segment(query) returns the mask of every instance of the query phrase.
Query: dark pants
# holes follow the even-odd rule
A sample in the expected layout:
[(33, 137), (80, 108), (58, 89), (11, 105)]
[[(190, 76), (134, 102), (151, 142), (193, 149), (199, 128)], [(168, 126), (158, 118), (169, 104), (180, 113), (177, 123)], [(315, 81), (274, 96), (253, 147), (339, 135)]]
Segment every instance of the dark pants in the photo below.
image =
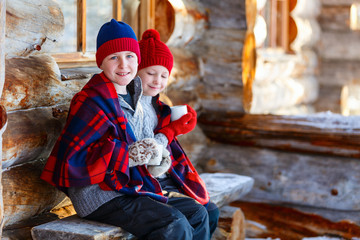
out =
[(220, 212), (218, 208), (215, 203), (210, 202), (208, 206), (207, 205), (207, 209), (209, 217), (210, 236), (210, 239), (217, 227), (220, 213)]
[[(91, 220), (102, 222), (121, 227), (132, 234), (141, 239), (158, 239), (156, 240), (166, 239), (177, 240), (175, 239), (189, 240), (193, 239), (200, 240), (208, 240), (215, 229), (216, 228), (219, 212), (215, 204), (209, 204), (208, 210), (193, 199), (188, 197), (170, 197), (167, 204), (162, 203), (145, 196), (136, 197), (126, 196), (121, 196), (105, 204), (85, 218)], [(211, 217), (211, 223), (208, 222)], [(210, 234), (210, 228), (212, 231)]]

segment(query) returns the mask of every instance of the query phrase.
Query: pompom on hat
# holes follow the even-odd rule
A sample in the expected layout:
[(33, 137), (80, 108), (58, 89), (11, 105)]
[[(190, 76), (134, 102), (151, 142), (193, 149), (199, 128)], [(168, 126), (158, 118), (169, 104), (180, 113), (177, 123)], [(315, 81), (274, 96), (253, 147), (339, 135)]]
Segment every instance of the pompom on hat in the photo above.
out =
[(112, 19), (111, 21), (106, 23), (101, 27), (97, 36), (97, 43), (96, 62), (98, 67), (100, 67), (104, 58), (111, 54), (118, 52), (125, 51), (129, 51), (133, 52), (137, 55), (139, 64), (141, 62), (141, 58), (139, 46), (136, 36), (132, 28), (127, 24), (123, 22)]
[(148, 29), (143, 33), (142, 38), (139, 42), (142, 62), (138, 65), (138, 70), (145, 68), (150, 66), (159, 65), (163, 66), (168, 69), (170, 74), (173, 66), (173, 56), (171, 52), (165, 43), (161, 42), (160, 35), (158, 31), (154, 29)]

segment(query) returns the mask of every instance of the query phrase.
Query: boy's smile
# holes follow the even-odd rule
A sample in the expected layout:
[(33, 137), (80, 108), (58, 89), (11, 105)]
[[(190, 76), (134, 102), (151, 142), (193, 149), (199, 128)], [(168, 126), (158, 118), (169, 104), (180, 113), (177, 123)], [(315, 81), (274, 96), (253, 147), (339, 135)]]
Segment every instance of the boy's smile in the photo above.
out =
[(104, 72), (107, 78), (114, 83), (115, 88), (118, 94), (127, 94), (126, 87), (135, 77), (137, 71), (138, 63), (138, 59), (136, 54), (130, 51), (124, 51), (120, 52), (116, 52), (105, 57), (100, 67)]

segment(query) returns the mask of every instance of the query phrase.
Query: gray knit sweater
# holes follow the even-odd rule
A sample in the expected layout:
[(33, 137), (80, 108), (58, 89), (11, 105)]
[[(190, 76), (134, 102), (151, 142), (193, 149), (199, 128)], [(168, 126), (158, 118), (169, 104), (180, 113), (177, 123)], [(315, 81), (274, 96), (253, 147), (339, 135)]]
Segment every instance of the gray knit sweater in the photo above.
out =
[[(165, 146), (167, 146), (168, 141), (165, 135), (161, 134), (154, 135), (154, 130), (158, 122), (155, 110), (152, 104), (152, 96), (142, 96), (142, 89), (140, 77), (135, 78), (131, 87), (130, 92), (133, 92), (132, 96), (133, 98), (135, 109), (133, 109), (120, 95), (119, 98), (120, 104), (138, 141), (144, 138), (155, 138), (157, 142)], [(121, 193), (113, 191), (104, 191), (96, 184), (82, 187), (72, 187), (68, 189), (69, 196), (77, 213), (80, 217), (84, 217), (90, 214), (100, 207), (100, 206), (118, 196), (122, 196)]]

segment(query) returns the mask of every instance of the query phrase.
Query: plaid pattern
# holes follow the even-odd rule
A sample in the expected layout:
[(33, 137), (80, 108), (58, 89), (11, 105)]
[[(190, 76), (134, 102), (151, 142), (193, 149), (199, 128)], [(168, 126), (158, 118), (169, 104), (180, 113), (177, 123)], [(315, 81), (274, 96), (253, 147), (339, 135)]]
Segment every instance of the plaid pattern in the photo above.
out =
[[(111, 190), (131, 195), (147, 195), (159, 201), (166, 202), (167, 198), (162, 194), (159, 182), (150, 175), (145, 166), (140, 166), (129, 168), (128, 159), (128, 146), (136, 140), (120, 106), (117, 94), (112, 82), (107, 79), (103, 73), (93, 76), (80, 92), (76, 94), (72, 100), (66, 124), (51, 153), (40, 178), (67, 193), (67, 187), (79, 187), (97, 183), (104, 190)], [(209, 197), (203, 182), (187, 157), (176, 139), (167, 148), (172, 154), (173, 164), (169, 171), (171, 176), (184, 193), (192, 197), (204, 205), (208, 203)], [(156, 130), (170, 123), (170, 108), (157, 99), (159, 123)]]
[[(205, 184), (202, 180), (181, 146), (176, 137), (167, 147), (171, 155), (172, 161), (172, 165), (168, 171), (172, 179), (180, 186), (179, 189), (181, 192), (193, 198), (203, 205), (207, 205), (210, 199)], [(155, 134), (162, 128), (169, 124), (170, 122), (171, 111), (169, 106), (161, 102), (158, 95), (156, 99), (156, 104), (158, 107), (157, 112), (159, 123), (155, 130)]]

